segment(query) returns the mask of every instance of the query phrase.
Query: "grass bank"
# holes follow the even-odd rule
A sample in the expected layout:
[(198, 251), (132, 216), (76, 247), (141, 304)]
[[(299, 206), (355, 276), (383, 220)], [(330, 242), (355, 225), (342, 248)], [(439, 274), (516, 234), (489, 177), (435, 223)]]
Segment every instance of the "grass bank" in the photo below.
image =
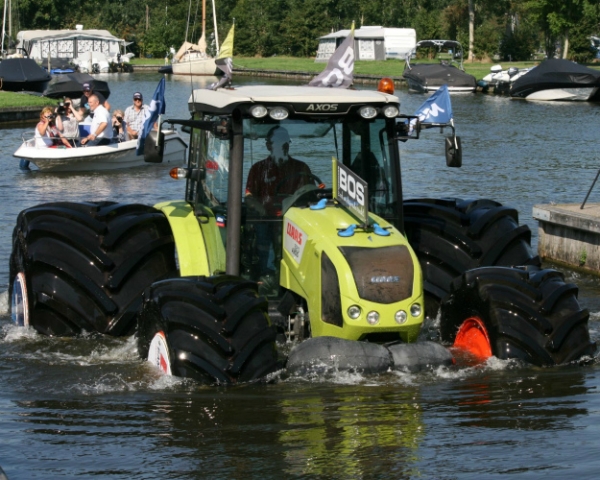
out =
[(16, 109), (26, 107), (39, 107), (40, 109), (45, 106), (56, 106), (58, 102), (57, 100), (44, 97), (38, 97), (38, 96), (20, 93), (0, 91), (0, 109)]

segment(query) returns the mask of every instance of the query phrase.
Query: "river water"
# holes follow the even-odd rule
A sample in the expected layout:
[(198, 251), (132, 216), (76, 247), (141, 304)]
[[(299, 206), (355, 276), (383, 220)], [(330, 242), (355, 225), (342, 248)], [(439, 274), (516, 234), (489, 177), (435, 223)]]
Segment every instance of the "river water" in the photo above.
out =
[[(281, 375), (270, 384), (227, 388), (204, 387), (187, 380), (164, 377), (138, 359), (132, 338), (49, 338), (11, 326), (7, 312), (8, 264), (12, 230), (19, 210), (46, 201), (117, 200), (150, 204), (182, 197), (184, 185), (169, 178), (165, 167), (144, 167), (128, 171), (70, 175), (19, 172), (13, 155), (26, 128), (0, 130), (0, 431), (0, 464), (10, 480), (57, 479), (343, 478), (366, 479), (598, 478), (600, 467), (600, 364), (541, 369), (493, 359), (482, 365), (463, 369), (445, 368), (417, 375), (397, 372), (376, 376), (333, 374), (325, 378), (295, 378)], [(518, 208), (521, 222), (529, 225), (537, 240), (537, 226), (531, 215), (533, 204), (555, 202), (581, 203), (600, 165), (597, 136), (600, 105), (581, 103), (537, 104), (478, 94), (452, 97), (455, 122), (464, 147), (463, 169), (446, 169), (441, 134), (431, 131), (403, 145), (403, 179), (406, 196), (488, 197)], [(122, 74), (109, 77), (112, 107), (125, 109), (138, 89), (149, 102), (160, 75)], [(600, 340), (600, 280), (565, 270), (567, 281), (580, 285), (580, 302), (591, 311), (590, 331), (593, 340)], [(186, 118), (191, 80), (170, 78), (166, 94), (168, 116)], [(400, 90), (404, 113), (412, 114), (426, 97)], [(600, 201), (600, 184), (588, 201)]]

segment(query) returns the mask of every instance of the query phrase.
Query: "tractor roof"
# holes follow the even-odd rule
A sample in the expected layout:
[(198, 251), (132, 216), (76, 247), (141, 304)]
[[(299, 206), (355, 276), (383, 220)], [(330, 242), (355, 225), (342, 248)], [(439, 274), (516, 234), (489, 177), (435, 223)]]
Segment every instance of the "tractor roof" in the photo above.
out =
[(231, 89), (219, 89), (215, 91), (204, 89), (195, 90), (189, 100), (190, 110), (225, 113), (229, 113), (241, 104), (281, 104), (285, 103), (300, 104), (346, 104), (350, 105), (365, 104), (383, 104), (394, 103), (399, 105), (400, 101), (398, 97), (376, 91), (311, 87), (305, 86), (254, 85), (250, 86), (243, 86)]

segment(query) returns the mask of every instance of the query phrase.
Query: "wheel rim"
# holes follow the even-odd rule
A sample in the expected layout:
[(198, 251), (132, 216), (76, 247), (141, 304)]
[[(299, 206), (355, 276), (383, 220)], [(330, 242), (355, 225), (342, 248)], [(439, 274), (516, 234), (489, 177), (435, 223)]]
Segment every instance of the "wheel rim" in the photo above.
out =
[(11, 299), (11, 317), (14, 324), (25, 327), (29, 326), (29, 317), (28, 300), (25, 276), (23, 272), (19, 272), (16, 276), (14, 281)]
[(477, 317), (470, 317), (462, 323), (455, 338), (454, 347), (464, 350), (477, 357), (483, 359), (491, 357), (492, 353), (491, 345), (486, 327), (481, 319)]
[(163, 332), (156, 333), (151, 342), (148, 354), (148, 362), (149, 362), (161, 370), (165, 375), (172, 375), (170, 358), (167, 340)]

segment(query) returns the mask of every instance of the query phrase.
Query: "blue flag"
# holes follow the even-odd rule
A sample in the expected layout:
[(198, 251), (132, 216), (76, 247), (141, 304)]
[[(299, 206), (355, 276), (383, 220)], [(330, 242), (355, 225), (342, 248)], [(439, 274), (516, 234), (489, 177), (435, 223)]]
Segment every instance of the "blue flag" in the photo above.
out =
[(144, 155), (144, 150), (145, 140), (154, 127), (154, 124), (157, 120), (159, 115), (165, 114), (166, 105), (164, 96), (166, 81), (164, 75), (158, 85), (155, 91), (147, 113), (145, 117), (142, 132), (138, 139), (136, 155)]
[(417, 110), (414, 115), (419, 117), (420, 124), (449, 124), (453, 117), (452, 109), (449, 92), (446, 84), (444, 84), (425, 101)]

